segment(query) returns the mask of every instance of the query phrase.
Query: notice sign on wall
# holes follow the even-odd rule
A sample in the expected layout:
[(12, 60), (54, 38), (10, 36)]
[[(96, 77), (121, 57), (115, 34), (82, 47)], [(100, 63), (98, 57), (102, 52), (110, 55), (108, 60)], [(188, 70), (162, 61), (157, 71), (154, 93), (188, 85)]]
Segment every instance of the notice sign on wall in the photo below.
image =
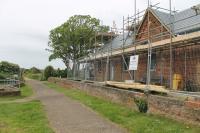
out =
[(138, 64), (139, 55), (133, 55), (135, 56), (130, 56), (129, 70), (137, 70)]

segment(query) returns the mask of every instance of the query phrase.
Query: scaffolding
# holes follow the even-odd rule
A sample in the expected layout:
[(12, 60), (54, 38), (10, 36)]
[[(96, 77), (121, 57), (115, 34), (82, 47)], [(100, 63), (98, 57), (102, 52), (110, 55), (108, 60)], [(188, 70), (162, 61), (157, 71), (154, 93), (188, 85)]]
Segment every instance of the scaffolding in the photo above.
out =
[[(125, 81), (127, 79), (123, 70), (125, 68), (127, 68), (126, 73), (128, 73), (129, 79), (135, 81), (135, 82), (140, 81), (141, 83), (141, 79), (137, 79), (138, 75), (143, 78), (143, 83), (147, 84), (147, 89), (151, 85), (154, 80), (159, 80), (159, 85), (164, 86), (171, 89), (175, 88), (178, 89), (175, 85), (175, 78), (178, 77), (184, 82), (180, 84), (184, 90), (195, 91), (200, 91), (199, 86), (200, 81), (198, 81), (200, 77), (200, 63), (199, 59), (200, 47), (200, 36), (199, 32), (187, 32), (178, 34), (174, 31), (183, 31), (196, 25), (200, 25), (200, 21), (192, 25), (179, 27), (174, 30), (174, 25), (200, 15), (196, 7), (195, 10), (196, 14), (179, 19), (175, 19), (174, 17), (177, 11), (172, 11), (171, 6), (171, 0), (169, 0), (170, 9), (166, 9), (158, 6), (159, 3), (151, 6), (149, 2), (147, 10), (139, 11), (136, 7), (136, 0), (135, 5), (134, 16), (123, 17), (123, 24), (122, 29), (112, 28), (109, 33), (96, 33), (94, 39), (95, 37), (94, 49), (91, 54), (87, 57), (82, 60), (87, 64), (89, 61), (92, 65), (94, 74), (88, 78), (84, 77), (84, 80), (104, 81), (113, 80), (110, 72), (112, 68), (111, 63), (117, 56), (121, 56), (121, 62), (116, 63), (122, 63), (121, 74), (121, 81)], [(141, 73), (147, 73), (143, 77), (140, 72), (135, 71), (131, 71), (128, 69), (129, 65), (126, 60), (126, 56), (136, 55), (138, 54), (147, 59), (146, 64), (144, 60), (140, 62), (146, 65), (146, 70)], [(152, 21), (152, 14), (151, 10), (158, 10), (168, 14), (169, 20), (168, 22), (164, 24), (160, 21), (157, 27), (151, 27)], [(113, 40), (118, 36), (122, 36), (122, 46), (115, 48), (113, 45)], [(158, 77), (153, 78), (155, 71), (154, 60), (151, 58), (156, 58), (159, 54), (159, 64), (156, 64), (157, 73)], [(145, 20), (144, 20), (147, 15), (147, 30), (142, 31), (138, 32)], [(190, 64), (197, 64), (197, 68), (195, 68), (197, 73), (191, 72), (193, 66), (190, 66)], [(101, 79), (96, 79), (98, 78), (97, 73), (101, 68)], [(133, 42), (128, 45), (127, 40), (132, 37)], [(192, 77), (199, 82), (193, 83)], [(109, 47), (105, 47), (107, 43), (110, 43)], [(119, 32), (113, 32), (117, 30), (122, 32), (122, 34)], [(97, 38), (100, 38), (100, 44), (97, 40)], [(142, 38), (141, 36), (146, 36), (146, 38)], [(195, 60), (195, 63), (192, 63), (192, 60)], [(178, 67), (180, 64), (183, 68)], [(106, 42), (104, 38), (107, 38)], [(161, 31), (157, 33), (156, 31)]]

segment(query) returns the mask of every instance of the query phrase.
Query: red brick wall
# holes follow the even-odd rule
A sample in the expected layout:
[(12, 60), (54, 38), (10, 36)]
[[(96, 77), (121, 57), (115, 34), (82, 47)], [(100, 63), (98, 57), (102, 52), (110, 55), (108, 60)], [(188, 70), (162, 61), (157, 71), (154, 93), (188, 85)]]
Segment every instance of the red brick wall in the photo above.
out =
[(114, 71), (114, 80), (117, 81), (121, 81), (122, 77), (122, 60), (121, 56), (113, 58), (112, 58), (111, 62), (112, 62), (115, 68)]
[[(200, 45), (196, 45), (192, 46), (188, 46), (179, 48), (173, 48), (173, 70), (172, 68), (173, 74), (180, 74), (182, 77), (182, 82), (180, 88), (181, 89), (186, 86), (185, 85), (186, 81), (190, 80), (191, 81), (192, 81), (194, 85), (198, 86), (199, 85), (200, 87)], [(163, 83), (162, 85), (169, 87), (170, 79), (170, 53), (168, 48), (168, 50), (164, 50), (160, 49), (161, 50), (153, 50), (153, 53), (157, 54), (156, 55), (156, 65), (155, 69), (151, 71), (151, 77), (154, 78), (159, 78), (163, 77)], [(131, 79), (129, 74), (128, 71), (123, 70), (123, 61), (121, 56), (116, 56), (118, 57), (113, 57), (110, 62), (114, 65), (114, 81), (120, 81), (129, 80)], [(141, 79), (145, 77), (146, 79), (147, 65), (147, 51), (139, 55), (139, 60), (138, 69), (136, 72), (136, 81), (141, 81)], [(106, 59), (104, 59), (103, 62), (101, 71), (96, 71), (98, 81), (104, 81), (105, 79), (106, 65)], [(110, 67), (108, 70), (108, 78), (110, 75)], [(186, 54), (186, 61), (185, 58), (185, 52)], [(185, 65), (186, 63), (186, 67), (185, 69)], [(185, 76), (186, 73), (186, 78)]]
[[(103, 80), (104, 71), (103, 66), (104, 68), (102, 61), (100, 60), (96, 60), (95, 67), (96, 72), (95, 70), (96, 80), (99, 81), (103, 81), (104, 79)], [(102, 63), (101, 66), (101, 68), (99, 68), (99, 64), (97, 63)]]
[[(194, 46), (189, 46), (182, 48), (177, 48), (175, 52), (174, 53), (174, 73), (182, 75), (183, 81), (182, 85), (185, 85), (185, 82), (191, 81), (192, 85), (191, 87), (200, 88), (200, 87), (197, 86), (200, 86), (200, 45), (192, 45)], [(200, 89), (199, 90), (200, 92)]]
[[(168, 32), (166, 28), (167, 27), (162, 26), (162, 25), (158, 19), (150, 12), (149, 15), (149, 26), (150, 34), (151, 42), (159, 41), (165, 39), (170, 38), (168, 37), (170, 36), (165, 34), (168, 34)], [(140, 29), (138, 31), (138, 35), (136, 37), (137, 41), (146, 40), (148, 40), (148, 12), (144, 18), (144, 20), (140, 27)], [(160, 33), (162, 33), (166, 35), (161, 37)], [(158, 36), (157, 38), (156, 35), (158, 35)]]
[(146, 77), (147, 65), (147, 53), (143, 53), (145, 54), (141, 54), (139, 55), (138, 70), (136, 72), (136, 81), (140, 81), (145, 75)]

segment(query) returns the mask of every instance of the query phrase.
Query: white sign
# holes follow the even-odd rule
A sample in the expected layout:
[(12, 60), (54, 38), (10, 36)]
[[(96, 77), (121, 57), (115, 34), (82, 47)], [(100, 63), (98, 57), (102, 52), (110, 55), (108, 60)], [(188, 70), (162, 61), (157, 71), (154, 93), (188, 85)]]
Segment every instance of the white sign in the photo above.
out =
[(129, 70), (137, 70), (138, 64), (139, 55), (134, 55), (136, 56), (130, 56)]

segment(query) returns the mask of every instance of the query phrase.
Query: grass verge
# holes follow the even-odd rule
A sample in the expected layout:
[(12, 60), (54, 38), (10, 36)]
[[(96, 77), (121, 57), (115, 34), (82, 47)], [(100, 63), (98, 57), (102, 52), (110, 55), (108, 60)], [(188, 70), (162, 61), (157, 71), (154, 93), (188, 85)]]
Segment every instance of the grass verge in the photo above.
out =
[(91, 96), (81, 91), (73, 89), (67, 89), (59, 86), (53, 83), (48, 82), (44, 82), (48, 87), (54, 89), (59, 92), (63, 93), (67, 96), (80, 102), (91, 108), (97, 112), (101, 115), (107, 118), (113, 122), (119, 124), (127, 129), (131, 132), (136, 133), (200, 133), (200, 127), (199, 127), (192, 125), (187, 125), (183, 123), (175, 121), (176, 120), (169, 119), (161, 116), (149, 114), (145, 114), (134, 111), (126, 107), (115, 104), (108, 101)]
[(27, 73), (29, 74), (25, 74), (25, 77), (36, 80), (40, 81), (42, 78), (42, 73)]
[[(20, 103), (3, 103), (6, 101), (13, 101), (17, 99), (28, 97), (32, 95), (34, 93), (33, 92), (30, 86), (26, 85), (22, 87), (21, 88), (21, 96), (9, 97), (1, 97), (0, 99), (0, 133), (53, 133), (53, 130), (49, 127), (47, 117), (46, 119), (45, 114), (43, 108), (43, 107), (39, 101), (35, 101)], [(2, 101), (4, 102), (1, 103), (1, 100)]]
[(21, 103), (14, 103), (4, 104), (0, 104), (0, 133), (53, 133), (53, 132), (50, 127), (49, 129), (48, 122), (48, 121), (45, 116), (42, 105), (41, 104), (39, 101), (31, 101), (33, 102)]

